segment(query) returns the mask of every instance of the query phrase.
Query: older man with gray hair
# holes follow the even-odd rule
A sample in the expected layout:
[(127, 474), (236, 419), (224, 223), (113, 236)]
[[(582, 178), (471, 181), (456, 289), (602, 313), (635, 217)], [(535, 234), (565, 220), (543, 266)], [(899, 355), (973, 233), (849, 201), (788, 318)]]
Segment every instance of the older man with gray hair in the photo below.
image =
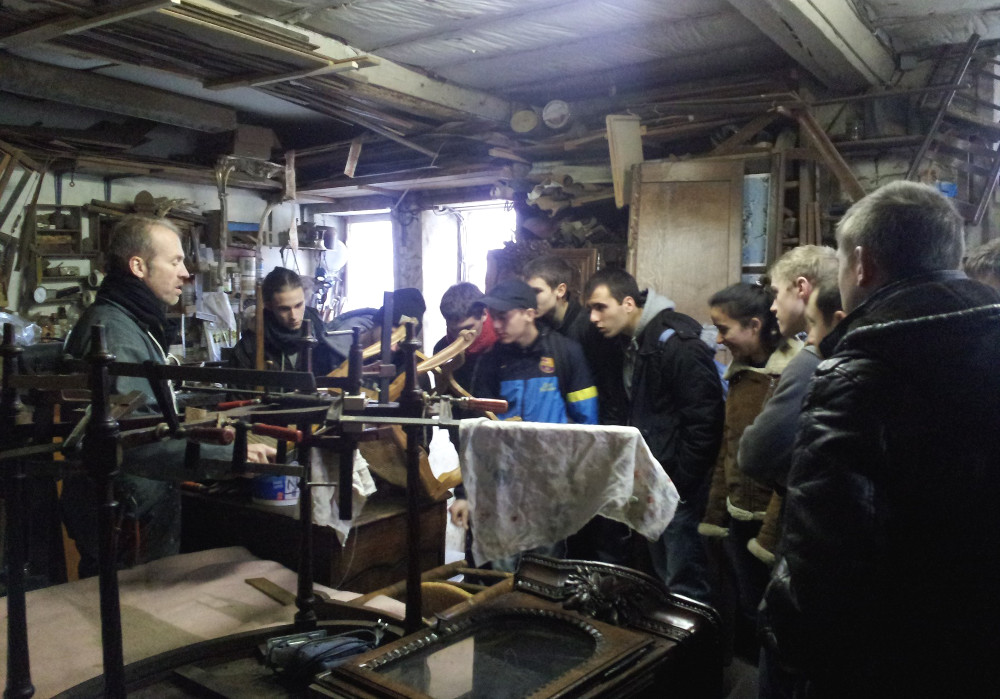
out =
[(763, 605), (761, 621), (765, 644), (781, 666), (795, 675), (794, 697), (897, 697), (980, 696), (1000, 686), (1000, 513), (996, 503), (1000, 481), (1000, 294), (959, 272), (964, 248), (963, 222), (950, 201), (934, 189), (911, 182), (893, 182), (855, 203), (838, 225), (839, 285), (847, 317), (822, 343), (823, 357), (807, 394), (789, 476), (782, 547)]

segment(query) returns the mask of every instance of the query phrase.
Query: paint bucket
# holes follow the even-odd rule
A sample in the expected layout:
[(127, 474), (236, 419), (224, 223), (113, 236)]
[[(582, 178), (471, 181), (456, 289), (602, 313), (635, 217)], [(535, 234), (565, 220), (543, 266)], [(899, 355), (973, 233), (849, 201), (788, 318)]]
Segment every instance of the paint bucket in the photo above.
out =
[(252, 490), (252, 499), (254, 503), (264, 505), (284, 506), (297, 504), (299, 499), (299, 478), (294, 476), (258, 476), (253, 479)]

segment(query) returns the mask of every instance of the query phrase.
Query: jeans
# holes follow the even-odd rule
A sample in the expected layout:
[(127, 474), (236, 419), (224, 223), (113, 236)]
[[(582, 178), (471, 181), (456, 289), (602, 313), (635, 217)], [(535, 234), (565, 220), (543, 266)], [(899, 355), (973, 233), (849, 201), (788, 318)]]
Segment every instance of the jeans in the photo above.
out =
[(756, 637), (758, 614), (757, 610), (770, 577), (770, 569), (747, 549), (747, 542), (756, 536), (762, 526), (760, 521), (742, 521), (734, 519), (729, 522), (729, 534), (722, 541), (728, 564), (732, 571), (737, 594), (735, 627), (735, 652), (752, 662), (756, 662), (760, 651), (760, 647)]
[[(179, 553), (181, 529), (181, 499), (179, 487), (171, 482), (154, 480), (122, 473), (115, 481), (115, 496), (119, 503), (118, 514), (120, 518), (117, 558), (118, 567), (148, 562)], [(80, 578), (97, 575), (99, 567), (99, 516), (101, 505), (94, 483), (87, 475), (79, 474), (64, 479), (60, 505), (63, 521), (80, 554), (79, 572)]]
[(766, 647), (761, 647), (759, 663), (758, 699), (794, 699), (805, 696), (803, 689), (804, 684), (802, 680), (781, 668), (771, 651)]
[(711, 589), (708, 581), (707, 558), (702, 537), (698, 534), (697, 527), (704, 513), (704, 502), (679, 501), (675, 516), (657, 541), (648, 543), (654, 569), (659, 577), (667, 586), (670, 592), (686, 596), (706, 604), (712, 604)]

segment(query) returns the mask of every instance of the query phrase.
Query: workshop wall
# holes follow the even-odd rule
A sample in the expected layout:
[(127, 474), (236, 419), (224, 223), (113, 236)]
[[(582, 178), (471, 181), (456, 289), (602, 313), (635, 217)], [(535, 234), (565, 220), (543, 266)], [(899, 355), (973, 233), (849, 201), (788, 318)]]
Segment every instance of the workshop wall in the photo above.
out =
[[(218, 193), (215, 186), (177, 182), (141, 177), (116, 179), (110, 187), (110, 200), (103, 178), (80, 175), (62, 175), (60, 183), (53, 175), (46, 175), (38, 197), (38, 205), (48, 205), (58, 203), (69, 206), (80, 206), (90, 204), (92, 200), (107, 201), (117, 204), (130, 204), (141, 191), (147, 191), (156, 198), (178, 199), (178, 207), (198, 213), (220, 208)], [(258, 225), (267, 203), (259, 192), (231, 187), (228, 191), (229, 221)], [(272, 230), (285, 231), (296, 224), (300, 209), (293, 201), (275, 207), (270, 217)], [(20, 223), (15, 230), (16, 217), (30, 201), (33, 187), (28, 187), (20, 196), (6, 224), (3, 232), (16, 236), (20, 236)], [(298, 267), (302, 274), (313, 275), (315, 267), (314, 257), (300, 251), (293, 261), (290, 252), (285, 255), (285, 263), (292, 268)], [(263, 268), (265, 272), (283, 263), (279, 248), (264, 247), (263, 252)], [(8, 308), (18, 308), (21, 275), (15, 270), (11, 280)], [(89, 259), (73, 263), (82, 266), (81, 274), (91, 271)], [(84, 215), (83, 236), (89, 235), (89, 223)], [(61, 193), (57, 199), (57, 188)]]

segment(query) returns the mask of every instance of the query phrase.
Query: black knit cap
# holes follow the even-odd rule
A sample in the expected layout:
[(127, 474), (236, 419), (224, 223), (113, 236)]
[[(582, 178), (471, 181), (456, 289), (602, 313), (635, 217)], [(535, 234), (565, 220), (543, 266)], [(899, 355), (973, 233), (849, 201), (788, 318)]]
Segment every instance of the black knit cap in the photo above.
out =
[(482, 300), (487, 308), (503, 312), (515, 309), (537, 309), (537, 299), (536, 292), (525, 282), (517, 278), (509, 278), (499, 283), (490, 290)]

